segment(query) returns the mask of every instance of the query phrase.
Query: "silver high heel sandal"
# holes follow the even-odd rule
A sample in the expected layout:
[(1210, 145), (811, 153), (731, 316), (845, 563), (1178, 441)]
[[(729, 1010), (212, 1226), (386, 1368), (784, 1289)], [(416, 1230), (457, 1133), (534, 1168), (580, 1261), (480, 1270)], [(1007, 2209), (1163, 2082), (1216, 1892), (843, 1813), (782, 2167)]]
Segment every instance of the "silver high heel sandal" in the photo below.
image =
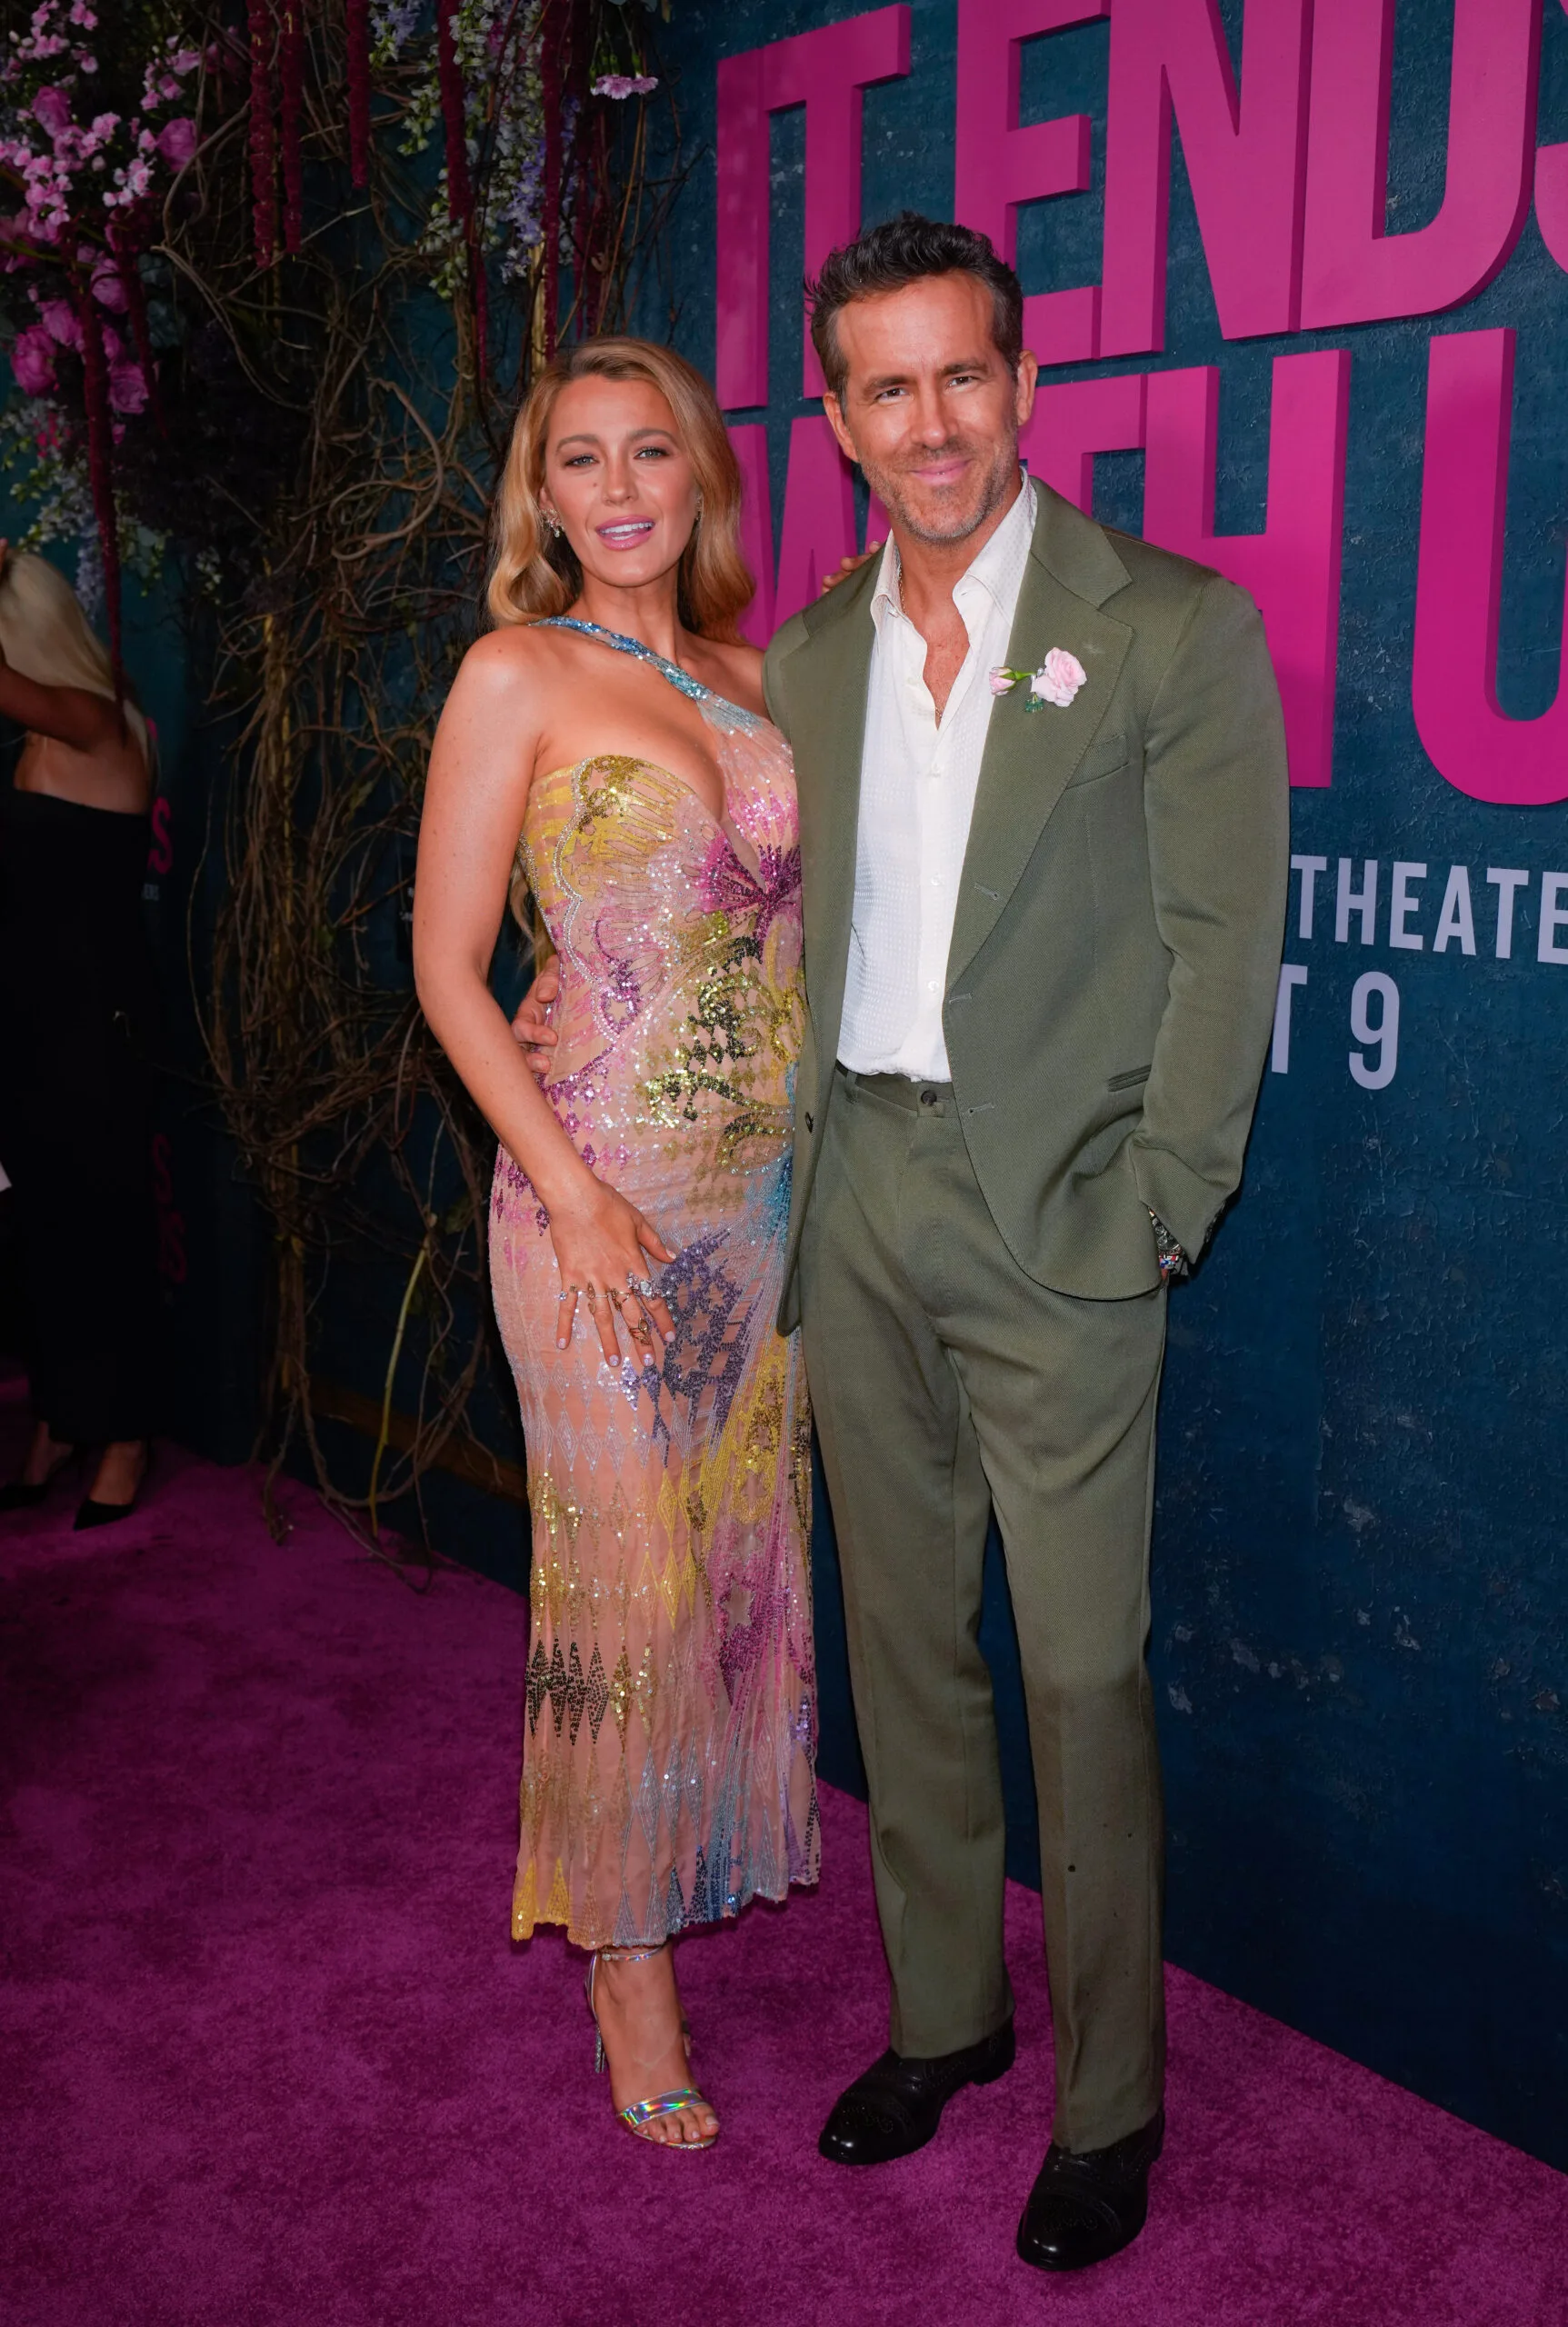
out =
[[(636, 2137), (667, 2149), (705, 2150), (715, 2143), (717, 2132), (692, 2140), (667, 2142), (647, 2129), (656, 2122), (693, 2107), (712, 2108), (698, 2089), (689, 2086), (639, 2101), (614, 2112), (619, 2121)], [(595, 2073), (604, 2072), (607, 2063), (594, 1999), (595, 1978), (600, 1960), (628, 1963), (646, 1961), (664, 1952), (667, 1942), (654, 1947), (607, 1947), (594, 1952), (584, 1982), (585, 1997), (595, 2029)], [(683, 2042), (689, 2062), (691, 2045), (689, 2024), (683, 2010), (681, 2017)]]

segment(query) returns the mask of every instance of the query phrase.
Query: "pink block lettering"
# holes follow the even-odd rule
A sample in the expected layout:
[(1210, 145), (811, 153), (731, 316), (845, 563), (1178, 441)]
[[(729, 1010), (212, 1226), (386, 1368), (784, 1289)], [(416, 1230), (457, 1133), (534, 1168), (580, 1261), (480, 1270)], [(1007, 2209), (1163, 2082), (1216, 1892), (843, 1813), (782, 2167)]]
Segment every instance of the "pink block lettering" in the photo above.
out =
[[(959, 0), (955, 156), (955, 216), (987, 235), (1010, 264), (1015, 257), (1018, 206), (1024, 202), (1086, 190), (1090, 183), (1091, 123), (1084, 115), (1020, 126), (1021, 44), (1029, 37), (1103, 18), (1110, 13), (1110, 0)], [(1083, 360), (1095, 354), (1098, 286), (1085, 287), (1039, 295), (1030, 302), (1025, 340), (1043, 365)]]
[(1164, 347), (1172, 114), (1177, 122), (1222, 332), (1229, 339), (1296, 329), (1299, 300), (1302, 191), (1304, 171), (1311, 0), (1246, 0), (1239, 89), (1215, 0), (1116, 0), (1112, 17), (1100, 355), (1154, 352)]
[(768, 402), (768, 252), (769, 170), (768, 118), (764, 101), (763, 49), (721, 58), (717, 67), (716, 206), (716, 280), (715, 385), (720, 404), (728, 408), (765, 406)]
[[(723, 60), (718, 67), (716, 385), (720, 403), (729, 408), (767, 403), (768, 117), (799, 105), (805, 106), (805, 272), (814, 276), (834, 248), (853, 238), (860, 230), (862, 109), (864, 87), (909, 72), (909, 6), (898, 4)], [(819, 394), (824, 387), (806, 329), (804, 394)]]
[[(1549, 251), (1561, 267), (1568, 271), (1568, 145), (1557, 144), (1537, 149), (1534, 165), (1534, 198), (1537, 224)], [(1561, 5), (1568, 12), (1568, 0), (1561, 0)]]
[(761, 424), (727, 424), (727, 433), (742, 473), (740, 537), (742, 553), (756, 584), (755, 593), (741, 624), (742, 634), (757, 647), (765, 649), (774, 631), (774, 563), (766, 426)]
[(817, 597), (822, 584), (844, 558), (856, 553), (852, 471), (840, 452), (825, 416), (809, 415), (793, 421), (774, 608), (779, 624)]
[(1138, 449), (1144, 442), (1146, 375), (1130, 374), (1110, 378), (1043, 383), (1038, 386), (1031, 419), (1021, 434), (1020, 450), (1032, 473), (1086, 514), (1092, 514), (1094, 457), (1096, 452)]
[(146, 865), (147, 874), (160, 877), (173, 870), (174, 857), (172, 833), (173, 804), (165, 796), (154, 802), (151, 815), (152, 837)]
[(1542, 11), (1539, 0), (1455, 0), (1445, 190), (1442, 206), (1430, 225), (1393, 235), (1386, 225), (1387, 155), (1395, 0), (1316, 0), (1301, 321), (1308, 328), (1443, 312), (1473, 297), (1502, 268), (1518, 238), (1529, 205)]
[(1024, 302), (1024, 345), (1043, 367), (1086, 360), (1095, 354), (1099, 333), (1100, 285), (1094, 285), (1030, 295)]
[(1213, 529), (1219, 375), (1214, 367), (1153, 374), (1147, 387), (1144, 532), (1150, 541), (1211, 565), (1252, 593), (1262, 612), (1283, 701), (1293, 785), (1322, 787), (1331, 784), (1350, 366), (1349, 352), (1331, 351), (1274, 359), (1266, 524), (1262, 534), (1218, 535)]
[(1515, 333), (1502, 329), (1434, 336), (1431, 345), (1412, 687), (1415, 724), (1425, 750), (1446, 782), (1473, 799), (1505, 805), (1544, 805), (1568, 798), (1568, 690), (1561, 683), (1552, 708), (1533, 720), (1511, 719), (1498, 706), (1496, 681)]

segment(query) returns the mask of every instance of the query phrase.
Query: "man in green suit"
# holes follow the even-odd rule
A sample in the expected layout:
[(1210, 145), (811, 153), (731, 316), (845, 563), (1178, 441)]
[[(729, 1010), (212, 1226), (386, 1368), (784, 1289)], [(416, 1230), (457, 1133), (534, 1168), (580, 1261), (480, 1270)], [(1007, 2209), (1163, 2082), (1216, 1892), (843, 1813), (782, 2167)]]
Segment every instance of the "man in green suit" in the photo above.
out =
[(1213, 573), (1104, 528), (1021, 473), (1017, 444), (1035, 385), (1017, 280), (981, 235), (907, 215), (832, 255), (814, 287), (813, 328), (834, 433), (891, 514), (888, 548), (783, 628), (766, 656), (765, 694), (794, 753), (800, 792), (809, 1029), (798, 1075), (791, 1261), (780, 1326), (800, 1323), (842, 1560), (854, 1703), (868, 1776), (876, 1897), (892, 1980), (891, 2049), (840, 2098), (820, 2142), (828, 2158), (873, 2164), (921, 2146), (953, 2092), (1012, 2065), (1012, 2004), (1003, 1952), (1004, 1820), (989, 1678), (977, 1640), (987, 1519), (996, 1512), (1017, 1623), (1034, 1765), (1056, 2067), (1054, 2136), (1018, 2232), (1024, 2259), (1059, 2271), (1102, 2260), (1138, 2233), (1163, 2134), (1162, 1833), (1156, 1731), (1147, 1668), (1148, 1546), (1167, 1280), (1199, 1253), (1238, 1182), (1275, 999), (1287, 874), (1287, 774), (1276, 686), (1252, 600)]

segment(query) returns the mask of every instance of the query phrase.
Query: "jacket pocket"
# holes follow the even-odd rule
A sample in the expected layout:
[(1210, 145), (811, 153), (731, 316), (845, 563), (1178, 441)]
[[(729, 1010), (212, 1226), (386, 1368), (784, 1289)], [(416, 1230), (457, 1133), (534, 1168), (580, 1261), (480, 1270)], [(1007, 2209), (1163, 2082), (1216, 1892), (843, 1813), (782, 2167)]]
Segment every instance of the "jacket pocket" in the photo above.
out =
[(1131, 754), (1125, 735), (1111, 735), (1093, 742), (1065, 788), (1070, 789), (1085, 786), (1122, 772), (1127, 765)]
[(1108, 1091), (1114, 1093), (1132, 1088), (1146, 1082), (1152, 1070), (1150, 1064), (1123, 1073), (1109, 1078), (1106, 1087)]

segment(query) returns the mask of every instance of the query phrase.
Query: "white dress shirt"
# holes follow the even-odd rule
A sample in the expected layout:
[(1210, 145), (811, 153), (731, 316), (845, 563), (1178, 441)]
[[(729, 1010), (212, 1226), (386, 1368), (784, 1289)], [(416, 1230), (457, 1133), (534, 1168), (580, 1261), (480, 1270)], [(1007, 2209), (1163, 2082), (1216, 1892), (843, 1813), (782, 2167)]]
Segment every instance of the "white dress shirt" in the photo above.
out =
[(838, 1055), (842, 1064), (864, 1074), (892, 1073), (924, 1082), (951, 1080), (941, 1014), (957, 897), (994, 698), (988, 674), (1005, 663), (1017, 601), (1027, 564), (1035, 514), (1034, 488), (1026, 476), (1018, 498), (952, 592), (970, 644), (939, 722), (924, 674), (927, 644), (902, 609), (899, 558), (893, 538), (885, 545), (871, 611), (874, 627), (861, 774), (852, 931)]

